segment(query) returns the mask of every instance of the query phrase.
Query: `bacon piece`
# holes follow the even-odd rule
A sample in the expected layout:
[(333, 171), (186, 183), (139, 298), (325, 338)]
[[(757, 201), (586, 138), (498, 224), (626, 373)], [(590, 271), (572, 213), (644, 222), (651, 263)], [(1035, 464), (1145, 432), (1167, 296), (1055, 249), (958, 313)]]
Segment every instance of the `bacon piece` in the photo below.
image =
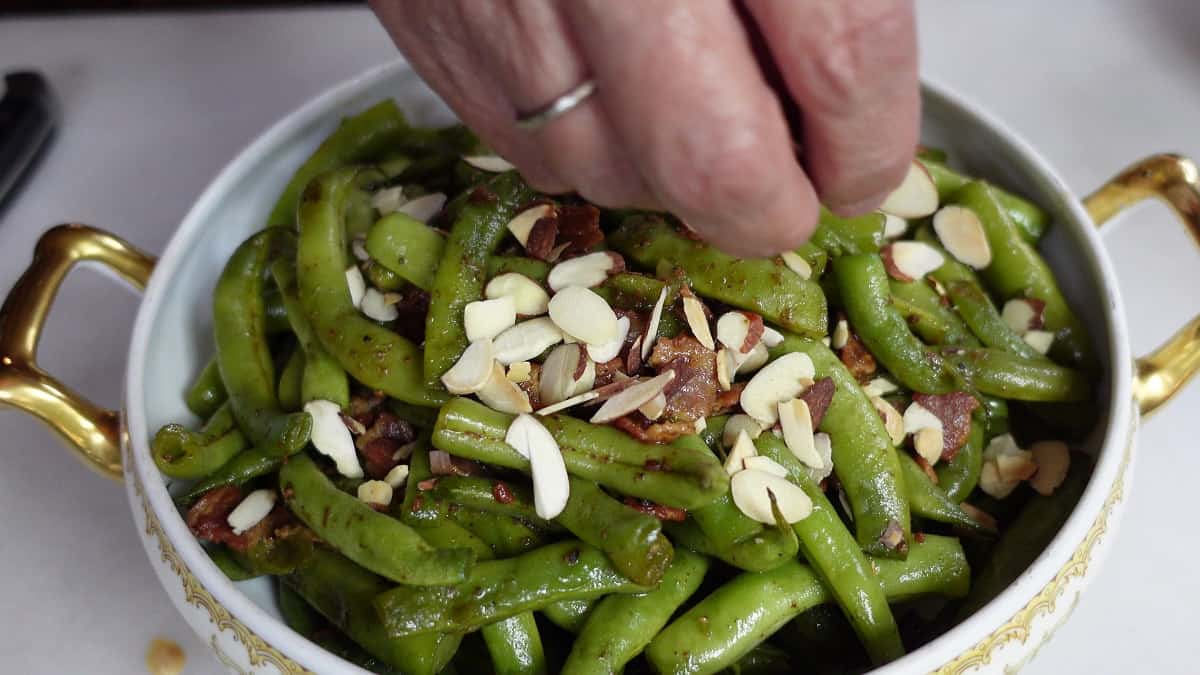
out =
[(202, 540), (228, 545), (237, 550), (245, 550), (244, 535), (234, 535), (231, 527), (227, 521), (228, 516), (242, 500), (244, 496), (240, 488), (231, 485), (212, 489), (204, 493), (187, 512), (186, 522), (193, 535)]
[(498, 200), (498, 196), (485, 185), (477, 185), (468, 196), (468, 201), (473, 204), (486, 205), (495, 204)]
[(742, 315), (746, 317), (749, 321), (749, 325), (747, 333), (742, 344), (739, 349), (740, 353), (747, 354), (751, 352), (761, 339), (765, 331), (765, 325), (761, 316), (755, 313), (747, 311), (741, 311)]
[(666, 506), (645, 500), (632, 497), (626, 497), (624, 503), (628, 506), (642, 512), (653, 516), (661, 520), (677, 522), (683, 522), (687, 516), (687, 511), (683, 509)]
[(364, 433), (355, 438), (355, 445), (364, 461), (364, 470), (367, 476), (373, 479), (383, 479), (391, 469), (398, 465), (398, 460), (394, 459), (395, 452), (402, 446), (415, 441), (416, 435), (411, 425), (388, 410), (384, 409), (378, 412)]
[(595, 373), (594, 388), (598, 388), (610, 384), (616, 380), (619, 374), (626, 375), (626, 365), (625, 360), (618, 356), (612, 360), (595, 364)]
[(871, 377), (877, 371), (877, 363), (855, 332), (851, 330), (845, 346), (840, 350), (839, 355), (841, 360), (855, 378), (861, 382)]
[(716, 378), (716, 356), (714, 352), (705, 348), (691, 335), (681, 335), (674, 338), (661, 338), (657, 340), (648, 362), (660, 374), (669, 370), (675, 371), (675, 377), (663, 391), (668, 401), (662, 417), (665, 421), (681, 421), (691, 423), (710, 414), (713, 409), (720, 390)]
[(927, 409), (940, 419), (943, 425), (943, 450), (941, 458), (946, 461), (952, 460), (968, 439), (972, 422), (971, 415), (979, 406), (979, 402), (970, 393), (960, 391), (940, 395), (917, 393), (913, 394), (913, 402), (919, 404)]
[(498, 503), (505, 504), (511, 504), (514, 500), (514, 496), (508, 486), (503, 481), (498, 481), (494, 483), (492, 491), (493, 497)]
[(740, 398), (742, 391), (746, 386), (746, 382), (733, 382), (729, 391), (720, 392), (709, 415), (720, 415), (728, 412), (740, 405)]
[(675, 421), (655, 422), (648, 419), (639, 412), (635, 412), (612, 421), (612, 425), (620, 429), (641, 442), (658, 444), (671, 442), (681, 437), (693, 434), (695, 430), (694, 423)]
[(350, 416), (365, 427), (370, 427), (374, 422), (376, 416), (381, 409), (386, 399), (385, 393), (378, 391), (360, 390), (351, 395), (349, 410)]
[[(605, 240), (600, 227), (600, 210), (591, 204), (581, 205), (563, 205), (560, 210), (557, 244), (567, 244), (561, 255), (562, 260), (582, 255), (591, 251)], [(624, 270), (623, 258), (620, 269), (614, 268), (614, 273)]]
[(818, 428), (826, 413), (834, 395), (836, 388), (832, 378), (826, 377), (818, 380), (798, 397), (805, 401), (809, 408), (813, 429)]
[(424, 342), (426, 321), (430, 302), (430, 296), (428, 292), (414, 286), (409, 286), (401, 292), (402, 298), (394, 305), (399, 315), (389, 325), (393, 331), (416, 343)]
[(1024, 300), (1028, 303), (1034, 312), (1034, 316), (1032, 318), (1029, 326), (1030, 330), (1040, 330), (1044, 328), (1044, 313), (1046, 304), (1044, 300), (1025, 296)]
[(550, 261), (557, 237), (559, 220), (557, 216), (549, 216), (538, 219), (529, 233), (525, 246), (526, 251), (529, 256), (542, 261)]

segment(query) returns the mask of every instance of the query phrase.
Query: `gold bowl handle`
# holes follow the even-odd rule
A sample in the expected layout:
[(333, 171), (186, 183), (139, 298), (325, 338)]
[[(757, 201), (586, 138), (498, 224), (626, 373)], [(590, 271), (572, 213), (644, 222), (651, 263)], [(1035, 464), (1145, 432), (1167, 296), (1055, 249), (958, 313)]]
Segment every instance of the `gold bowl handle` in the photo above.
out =
[[(1191, 159), (1171, 154), (1162, 154), (1149, 157), (1127, 168), (1085, 199), (1084, 205), (1096, 225), (1100, 226), (1125, 209), (1148, 198), (1158, 197), (1168, 204), (1200, 245), (1200, 169)], [(1134, 396), (1144, 417), (1172, 398), (1200, 368), (1200, 316), (1197, 316), (1153, 352), (1136, 360), (1136, 372), (1133, 385)]]
[(104, 475), (119, 480), (122, 473), (118, 413), (94, 404), (67, 387), (37, 365), (36, 354), (43, 326), (63, 279), (77, 262), (94, 261), (105, 265), (138, 289), (144, 288), (154, 267), (155, 259), (113, 235), (85, 225), (68, 224), (56, 226), (44, 233), (37, 243), (31, 264), (9, 292), (0, 311), (0, 403), (32, 414), (40, 419), (68, 443), (84, 462)]

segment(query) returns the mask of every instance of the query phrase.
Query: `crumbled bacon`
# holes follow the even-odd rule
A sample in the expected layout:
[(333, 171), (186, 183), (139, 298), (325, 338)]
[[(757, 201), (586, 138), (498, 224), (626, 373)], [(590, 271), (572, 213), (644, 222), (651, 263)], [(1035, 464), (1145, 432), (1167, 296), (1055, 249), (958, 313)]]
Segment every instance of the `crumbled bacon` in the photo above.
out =
[(759, 314), (747, 311), (741, 311), (742, 315), (748, 319), (749, 323), (749, 327), (745, 338), (739, 349), (740, 353), (747, 354), (751, 352), (761, 339), (765, 331), (765, 325), (763, 319)]
[(565, 205), (561, 207), (558, 225), (557, 244), (567, 244), (561, 255), (562, 259), (572, 258), (589, 252), (605, 240), (599, 224), (600, 210), (590, 204), (581, 205)]
[(818, 380), (798, 397), (808, 405), (813, 428), (818, 428), (826, 413), (835, 393), (836, 388), (832, 378), (826, 377)]
[(478, 475), (483, 472), (483, 467), (475, 461), (455, 456), (440, 450), (434, 450), (429, 453), (430, 471), (434, 476), (469, 476)]
[(473, 204), (484, 205), (488, 205), (496, 203), (498, 199), (497, 195), (485, 185), (477, 185), (471, 192), (468, 197), (468, 201)]
[(548, 262), (555, 247), (559, 220), (557, 216), (552, 215), (538, 219), (526, 238), (525, 248), (528, 255), (533, 258)]
[(683, 436), (693, 434), (695, 430), (693, 423), (676, 421), (669, 421), (655, 422), (647, 419), (640, 411), (615, 419), (611, 424), (634, 438), (642, 442), (659, 444), (673, 441)]
[(704, 347), (691, 335), (681, 335), (674, 338), (661, 338), (657, 340), (648, 362), (660, 374), (668, 370), (675, 371), (675, 377), (663, 391), (668, 401), (662, 417), (666, 420), (693, 423), (698, 419), (710, 415), (718, 395), (719, 387), (716, 378), (716, 358), (714, 352)]
[(842, 362), (856, 379), (862, 382), (873, 376), (877, 369), (877, 363), (855, 332), (851, 330), (845, 346), (840, 350), (839, 355)]
[(510, 504), (515, 500), (512, 492), (504, 482), (500, 481), (496, 481), (493, 486), (492, 492), (494, 500), (501, 504)]
[(348, 414), (365, 427), (370, 427), (374, 422), (376, 416), (382, 408), (386, 398), (385, 393), (378, 391), (361, 390), (356, 392), (351, 396)]
[(625, 375), (626, 364), (624, 360), (619, 356), (611, 360), (595, 364), (595, 373), (594, 388), (600, 387), (610, 384), (616, 380), (619, 374)]
[(516, 383), (517, 385), (528, 398), (532, 407), (535, 409), (542, 407), (540, 399), (540, 375), (542, 367), (540, 363), (531, 362), (529, 377), (523, 382)]
[(913, 402), (919, 404), (927, 409), (940, 419), (943, 425), (943, 446), (942, 459), (947, 461), (952, 460), (968, 439), (972, 422), (971, 415), (979, 406), (978, 400), (968, 392), (957, 391), (940, 395), (917, 393), (913, 394)]
[(382, 479), (399, 461), (393, 457), (399, 448), (415, 440), (416, 435), (411, 425), (384, 408), (378, 411), (364, 433), (355, 438), (355, 445), (364, 461), (364, 470), (368, 477), (374, 479)]
[(683, 522), (687, 516), (687, 511), (683, 509), (666, 506), (645, 500), (632, 497), (626, 497), (624, 501), (626, 505), (639, 511), (653, 516), (661, 520), (677, 522)]
[(1046, 303), (1042, 299), (1030, 297), (1025, 297), (1023, 300), (1029, 304), (1034, 313), (1029, 325), (1029, 330), (1040, 330), (1044, 328), (1044, 315)]
[(224, 486), (210, 490), (202, 495), (188, 511), (186, 518), (186, 522), (190, 530), (198, 539), (225, 545), (236, 551), (244, 551), (262, 539), (273, 536), (278, 531), (295, 521), (288, 510), (278, 503), (268, 515), (248, 530), (240, 534), (234, 534), (233, 529), (228, 522), (228, 517), (245, 496), (240, 488), (233, 486)]
[(741, 394), (746, 385), (746, 382), (733, 382), (730, 389), (719, 393), (710, 414), (717, 415), (727, 413), (739, 405)]
[(399, 293), (403, 296), (394, 306), (398, 313), (397, 318), (389, 324), (393, 331), (415, 343), (424, 342), (426, 321), (430, 302), (430, 296), (428, 292), (415, 286), (409, 286)]

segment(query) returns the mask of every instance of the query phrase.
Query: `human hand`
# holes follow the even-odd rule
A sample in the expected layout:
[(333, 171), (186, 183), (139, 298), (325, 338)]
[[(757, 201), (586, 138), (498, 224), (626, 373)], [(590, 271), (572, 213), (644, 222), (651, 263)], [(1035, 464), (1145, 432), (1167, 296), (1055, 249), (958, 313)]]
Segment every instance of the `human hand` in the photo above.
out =
[[(809, 237), (817, 221), (818, 199), (839, 214), (856, 215), (875, 209), (905, 175), (918, 140), (919, 100), (914, 19), (911, 0), (739, 0), (702, 0), (599, 0), (479, 2), (475, 0), (371, 0), (372, 7), (415, 69), (492, 149), (513, 163), (536, 189), (551, 193), (574, 191), (600, 205), (671, 210), (705, 238), (734, 255), (764, 256), (797, 246)], [(517, 116), (545, 105), (591, 77), (598, 91), (574, 109), (532, 132), (516, 127)], [(771, 87), (755, 55), (754, 32), (762, 35), (764, 52), (782, 77), (781, 92)], [(785, 106), (799, 108), (799, 156), (784, 112)]]

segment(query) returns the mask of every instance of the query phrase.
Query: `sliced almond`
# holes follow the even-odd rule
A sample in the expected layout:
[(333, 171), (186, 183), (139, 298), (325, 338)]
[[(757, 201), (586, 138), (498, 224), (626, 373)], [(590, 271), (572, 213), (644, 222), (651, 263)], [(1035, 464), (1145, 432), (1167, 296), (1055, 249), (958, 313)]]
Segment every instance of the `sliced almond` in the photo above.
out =
[(714, 350), (715, 344), (712, 336), (704, 306), (700, 299), (689, 293), (682, 298), (683, 307), (685, 318), (691, 331), (698, 342), (707, 349)]
[(903, 415), (903, 426), (905, 434), (914, 434), (924, 428), (931, 428), (936, 429), (940, 432), (944, 431), (943, 424), (940, 418), (927, 408), (918, 403), (913, 402), (906, 409)]
[(831, 339), (828, 335), (820, 339), (822, 343), (822, 344), (827, 347), (831, 347)]
[(836, 350), (842, 350), (849, 340), (849, 327), (846, 319), (839, 319), (835, 325), (834, 331), (832, 332), (830, 346)]
[(616, 339), (619, 329), (616, 315), (604, 299), (590, 289), (578, 286), (569, 286), (556, 293), (551, 299), (548, 306), (549, 317), (563, 332), (572, 336), (578, 340), (590, 344), (606, 344)]
[(1022, 336), (1023, 340), (1037, 351), (1042, 354), (1048, 353), (1053, 344), (1055, 337), (1054, 332), (1039, 330), (1030, 330)]
[(664, 286), (651, 312), (647, 325), (647, 332), (641, 339), (641, 356), (643, 361), (648, 357), (654, 345), (656, 339), (667, 294), (667, 288)]
[[(746, 312), (738, 311), (731, 311), (720, 316), (717, 321), (717, 341), (742, 357), (750, 352), (763, 341), (768, 331), (782, 338), (777, 332), (762, 325), (761, 319), (756, 317), (753, 322)], [(762, 331), (755, 329), (756, 324)]]
[(913, 438), (914, 448), (917, 454), (931, 466), (936, 465), (941, 456), (944, 446), (944, 438), (943, 433), (940, 429), (929, 427), (918, 429)]
[(863, 386), (863, 391), (870, 397), (879, 397), (899, 390), (898, 386), (886, 378), (880, 377), (876, 377)]
[(757, 455), (757, 450), (747, 430), (741, 430), (736, 433), (733, 444), (725, 444), (729, 449), (723, 467), (728, 474), (732, 475), (744, 469), (744, 460)]
[(563, 512), (569, 496), (569, 480), (560, 448), (554, 438), (536, 418), (522, 413), (511, 423), (504, 440), (521, 454), (529, 459), (534, 491), (535, 510), (538, 516), (545, 519), (553, 519)]
[(427, 224), (431, 219), (442, 211), (447, 200), (447, 194), (440, 192), (436, 192), (417, 197), (406, 202), (398, 208), (397, 212), (407, 215), (420, 222)]
[(528, 397), (520, 387), (506, 378), (504, 367), (498, 363), (493, 362), (491, 374), (483, 386), (475, 393), (481, 402), (494, 410), (510, 414), (532, 413), (532, 407)]
[(740, 414), (731, 415), (727, 420), (722, 436), (722, 443), (725, 448), (732, 448), (737, 438), (740, 433), (746, 433), (751, 440), (756, 439), (760, 436), (763, 430), (760, 424), (748, 415)]
[(360, 303), (360, 310), (368, 317), (378, 322), (385, 323), (396, 320), (400, 314), (394, 304), (388, 304), (384, 294), (374, 288), (367, 288)]
[(879, 209), (886, 214), (890, 214), (907, 219), (921, 218), (932, 214), (937, 210), (939, 201), (936, 185), (925, 167), (917, 161), (913, 161), (903, 181), (885, 200)]
[(522, 246), (527, 246), (529, 235), (537, 221), (554, 215), (556, 208), (554, 204), (540, 204), (522, 211), (511, 219), (507, 224), (507, 228)]
[(889, 214), (883, 214), (885, 218), (883, 234), (884, 238), (889, 240), (896, 239), (904, 235), (908, 228), (908, 223), (905, 219), (895, 215)]
[(357, 261), (364, 262), (370, 260), (370, 254), (365, 248), (365, 237), (360, 236), (354, 238), (351, 242), (351, 251)]
[(766, 325), (762, 337), (762, 341), (767, 348), (773, 348), (784, 342), (784, 337), (782, 333)]
[(932, 219), (933, 228), (946, 251), (959, 261), (975, 269), (984, 269), (992, 263), (992, 252), (982, 223), (978, 215), (973, 210), (960, 206), (952, 205), (941, 208)]
[(372, 194), (371, 205), (381, 216), (390, 214), (396, 211), (406, 202), (406, 198), (404, 194), (401, 186), (393, 186), (377, 190)]
[(495, 299), (475, 301), (468, 303), (464, 310), (464, 325), (468, 341), (473, 342), (480, 339), (489, 338), (494, 338), (506, 330), (514, 326), (516, 322), (516, 315), (515, 302), (511, 296), (503, 296)]
[(638, 409), (648, 420), (657, 420), (664, 413), (667, 403), (666, 395), (661, 392), (659, 394)]
[(896, 269), (905, 277), (911, 280), (921, 279), (941, 267), (945, 261), (944, 257), (933, 247), (923, 242), (913, 241), (899, 241), (889, 245), (891, 259)]
[(485, 172), (498, 173), (515, 170), (515, 166), (506, 160), (496, 155), (471, 155), (467, 156), (463, 156), (462, 160), (471, 166)]
[(500, 334), (494, 340), (495, 358), (502, 364), (508, 365), (518, 361), (527, 361), (539, 356), (548, 348), (563, 341), (562, 331), (548, 317), (539, 317), (518, 323)]
[(763, 471), (752, 469), (746, 469), (733, 474), (730, 483), (730, 493), (735, 504), (744, 515), (758, 522), (771, 525), (776, 522), (771, 504), (772, 496), (784, 520), (789, 523), (799, 522), (812, 513), (812, 501), (802, 489), (782, 477)]
[(392, 500), (394, 492), (393, 487), (387, 482), (380, 480), (369, 480), (360, 484), (357, 489), (357, 496), (359, 500), (369, 505), (376, 506), (389, 506)]
[(1032, 303), (1024, 298), (1014, 298), (1005, 303), (1001, 312), (1002, 319), (1009, 328), (1019, 335), (1023, 335), (1030, 330), (1034, 329), (1036, 317), (1038, 313)]
[(528, 361), (520, 361), (509, 365), (506, 375), (507, 379), (518, 384), (526, 382), (530, 380), (532, 373), (532, 364)]
[(1005, 480), (1000, 475), (995, 461), (985, 461), (982, 467), (979, 482), (979, 488), (988, 495), (997, 499), (1003, 499), (1009, 496), (1019, 484), (1019, 481)]
[(622, 315), (617, 318), (618, 332), (616, 338), (602, 345), (587, 345), (588, 356), (596, 363), (603, 363), (618, 357), (623, 347), (630, 328), (630, 321), (628, 316)]
[(1031, 479), (1037, 473), (1037, 466), (1033, 459), (1033, 454), (1029, 451), (1022, 450), (1017, 454), (1004, 454), (997, 457), (994, 462), (1001, 479), (1008, 481), (1019, 481)]
[(316, 399), (305, 403), (302, 409), (312, 417), (312, 426), (310, 440), (316, 450), (335, 461), (336, 470), (343, 476), (350, 478), (360, 478), (364, 475), (358, 459), (353, 439), (350, 432), (341, 419), (341, 409), (337, 404), (327, 400)]
[(536, 411), (538, 415), (544, 416), (556, 413), (569, 408), (586, 403), (599, 400), (601, 395), (599, 391), (593, 390), (578, 394), (551, 405), (540, 408)]
[(400, 489), (405, 485), (410, 471), (410, 466), (403, 464), (397, 464), (385, 476), (384, 481), (394, 489)]
[(612, 274), (624, 270), (624, 262), (620, 255), (610, 251), (599, 251), (560, 262), (551, 269), (547, 277), (547, 285), (556, 292), (571, 286), (578, 286), (589, 288), (600, 285)]
[(769, 363), (756, 373), (743, 390), (739, 400), (743, 410), (765, 427), (772, 427), (778, 420), (778, 403), (793, 399), (806, 388), (805, 381), (811, 381), (815, 374), (815, 369), (809, 356), (800, 352), (793, 352), (784, 355)]
[(722, 391), (728, 391), (732, 388), (732, 384), (736, 371), (737, 365), (729, 352), (728, 348), (723, 347), (716, 352), (716, 373), (718, 384)]
[(1037, 470), (1035, 474), (1029, 481), (1031, 487), (1040, 494), (1047, 496), (1051, 495), (1065, 480), (1070, 466), (1070, 454), (1068, 446), (1060, 441), (1039, 441), (1032, 444), (1030, 448)]
[(806, 402), (801, 399), (792, 399), (778, 403), (778, 417), (786, 445), (797, 458), (807, 466), (817, 468), (822, 467), (822, 461), (815, 448), (814, 437), (814, 428), (812, 422), (811, 413)]
[(539, 284), (528, 277), (515, 272), (498, 275), (489, 281), (484, 292), (486, 298), (493, 299), (504, 297), (512, 298), (516, 314), (520, 316), (530, 317), (544, 315), (548, 309), (549, 295)]
[(893, 445), (898, 446), (903, 443), (905, 435), (904, 419), (897, 409), (886, 400), (878, 396), (872, 396), (870, 400), (883, 419), (884, 425)]
[(803, 279), (807, 280), (811, 278), (813, 271), (809, 263), (802, 257), (793, 251), (785, 251), (780, 254), (780, 258), (789, 269), (794, 272)]
[(666, 386), (674, 379), (676, 374), (674, 370), (668, 370), (648, 380), (642, 381), (630, 386), (606, 401), (589, 421), (595, 424), (606, 423), (636, 410), (663, 392)]
[(703, 433), (707, 428), (707, 419), (704, 417), (699, 417), (694, 421), (693, 426), (694, 433), (698, 435)]
[(754, 470), (761, 471), (784, 478), (788, 477), (788, 470), (784, 467), (770, 458), (762, 455), (755, 455), (744, 459), (742, 463), (744, 470)]
[[(553, 349), (543, 364), (539, 379), (539, 400), (545, 404), (554, 404), (580, 393), (591, 389), (594, 382), (594, 364), (588, 357), (580, 344), (564, 344)], [(589, 367), (591, 371), (591, 378), (586, 378)], [(585, 378), (591, 380), (584, 382)]]
[(357, 265), (351, 265), (345, 269), (345, 276), (349, 291), (351, 303), (356, 308), (360, 307), (363, 298), (366, 290), (366, 284), (361, 271)]
[(757, 371), (765, 365), (769, 359), (769, 353), (765, 343), (760, 341), (748, 354), (741, 354), (735, 351), (730, 351), (729, 354), (736, 366), (734, 370), (734, 376), (738, 373), (748, 373)]
[(277, 492), (272, 489), (259, 489), (248, 494), (229, 514), (226, 519), (227, 522), (233, 530), (233, 534), (239, 535), (255, 526), (271, 512), (277, 500)]
[(471, 343), (453, 366), (442, 375), (441, 380), (449, 393), (459, 395), (475, 393), (484, 387), (492, 373), (494, 360), (494, 350), (493, 341), (489, 339), (483, 339)]
[(832, 443), (831, 438), (827, 433), (819, 432), (814, 435), (814, 447), (818, 456), (821, 458), (822, 464), (819, 468), (812, 467), (809, 473), (813, 480), (818, 483), (831, 475), (833, 470), (832, 451)]

